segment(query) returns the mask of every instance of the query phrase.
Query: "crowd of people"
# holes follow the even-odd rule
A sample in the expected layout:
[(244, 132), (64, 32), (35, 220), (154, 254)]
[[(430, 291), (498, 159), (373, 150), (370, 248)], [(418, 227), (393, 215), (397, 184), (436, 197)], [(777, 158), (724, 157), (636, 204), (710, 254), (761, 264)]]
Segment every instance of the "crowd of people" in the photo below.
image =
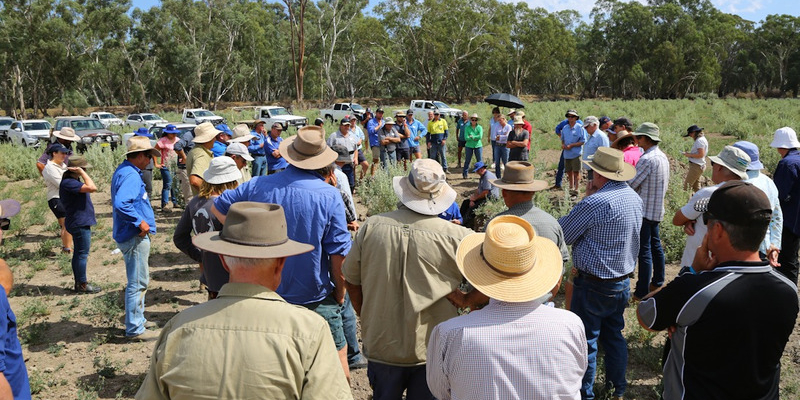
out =
[[(628, 118), (584, 117), (571, 108), (555, 130), (563, 147), (554, 187), (560, 187), (565, 171), (574, 206), (558, 219), (536, 206), (533, 195), (552, 186), (535, 178), (531, 145), (532, 127), (520, 110), (504, 115), (495, 107), (489, 129), (493, 166), (482, 159), (483, 131), (478, 115), (464, 112), (456, 119), (457, 169), (466, 178), (470, 170), (479, 175), (477, 187), (458, 207), (456, 191), (447, 183), (448, 122), (434, 111), (425, 125), (408, 109), (387, 118), (380, 107), (362, 119), (346, 116), (329, 135), (320, 124), (299, 128), (297, 134), (283, 139), (280, 124), (233, 127), (204, 123), (184, 135), (169, 125), (154, 147), (147, 132), (137, 132), (128, 142), (125, 158), (113, 174), (111, 185), (113, 236), (126, 264), (124, 337), (138, 341), (155, 341), (149, 371), (135, 398), (351, 398), (349, 371), (365, 367), (374, 399), (563, 398), (624, 398), (627, 387), (628, 347), (623, 333), (625, 308), (636, 303), (639, 322), (645, 329), (669, 331), (663, 362), (664, 399), (778, 399), (781, 358), (798, 313), (797, 282), (800, 238), (800, 143), (791, 127), (778, 128), (770, 145), (782, 155), (772, 179), (762, 173), (758, 146), (741, 140), (710, 157), (701, 127), (694, 125), (686, 130), (695, 143), (686, 155), (689, 165), (684, 185), (694, 193), (671, 220), (687, 234), (680, 275), (668, 283), (660, 233), (670, 172), (659, 126), (646, 121), (635, 128)], [(187, 201), (173, 236), (174, 245), (197, 263), (209, 301), (178, 313), (162, 328), (145, 318), (145, 297), (149, 281), (150, 237), (157, 232), (147, 168), (162, 169), (161, 209), (176, 201), (175, 186)], [(41, 161), (50, 207), (62, 227), (63, 251), (72, 253), (76, 293), (93, 293), (100, 289), (87, 282), (86, 263), (95, 219), (90, 194), (96, 191), (86, 159), (70, 152), (75, 133), (66, 128), (56, 132)], [(359, 221), (353, 196), (360, 181), (384, 167), (401, 162), (406, 174), (392, 178), (398, 209)], [(507, 209), (476, 228), (475, 209), (488, 198), (502, 199)], [(5, 376), (15, 394), (25, 394), (20, 371), (6, 364)], [(713, 186), (701, 187), (707, 158), (711, 165)], [(553, 300), (564, 284), (565, 308), (557, 308)], [(604, 373), (604, 388), (594, 387), (599, 369)], [(586, 176), (585, 197), (577, 201), (582, 178)], [(170, 184), (172, 168), (177, 168), (178, 184)], [(602, 370), (597, 367), (600, 346), (604, 353)], [(17, 335), (10, 323), (4, 334)], [(422, 139), (429, 153), (422, 158)]]

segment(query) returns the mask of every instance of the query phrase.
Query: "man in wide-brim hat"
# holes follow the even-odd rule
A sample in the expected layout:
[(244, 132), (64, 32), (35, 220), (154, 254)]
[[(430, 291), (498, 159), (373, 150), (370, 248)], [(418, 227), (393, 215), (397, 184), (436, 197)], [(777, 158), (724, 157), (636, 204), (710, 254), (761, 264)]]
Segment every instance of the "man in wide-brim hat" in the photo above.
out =
[[(315, 246), (291, 240), (287, 233), (287, 223), (281, 205), (240, 201), (232, 206), (221, 232), (206, 232), (195, 237), (193, 241), (198, 248), (220, 255), (223, 266), (230, 272), (230, 281), (222, 287), (216, 299), (183, 311), (169, 321), (157, 343), (148, 373), (137, 395), (136, 399), (163, 399), (180, 397), (217, 398), (221, 392), (232, 398), (352, 398), (348, 384), (340, 367), (327, 324), (315, 313), (290, 305), (274, 291), (279, 287), (287, 257), (312, 251)], [(226, 372), (237, 370), (236, 379), (231, 379)]]
[[(539, 236), (549, 239), (558, 246), (564, 262), (568, 261), (569, 257), (568, 249), (564, 241), (563, 230), (554, 217), (536, 206), (533, 201), (535, 193), (548, 188), (548, 182), (535, 179), (535, 168), (530, 162), (522, 161), (513, 161), (508, 163), (502, 178), (493, 180), (491, 184), (501, 189), (501, 194), (504, 202), (508, 209), (498, 214), (494, 218), (506, 215), (514, 215), (522, 218), (532, 225)], [(559, 286), (555, 286), (556, 292)]]
[(192, 149), (187, 156), (186, 168), (193, 195), (197, 195), (203, 182), (202, 178), (204, 173), (209, 167), (211, 161), (214, 156), (211, 150), (216, 142), (215, 137), (222, 132), (214, 127), (210, 122), (203, 122), (194, 129), (195, 135), (193, 141), (196, 145)]
[(594, 398), (593, 385), (595, 377), (598, 339), (604, 343), (606, 382), (613, 387), (613, 398), (623, 398), (627, 385), (625, 374), (627, 362), (627, 344), (621, 332), (625, 323), (623, 314), (630, 297), (630, 278), (636, 265), (643, 211), (642, 199), (625, 183), (636, 175), (636, 168), (624, 162), (622, 151), (600, 146), (591, 161), (582, 161), (594, 171), (593, 184), (597, 191), (576, 204), (567, 216), (561, 217), (558, 221), (564, 231), (565, 242), (572, 247), (573, 267), (571, 273), (573, 286), (570, 309), (581, 318), (586, 328), (589, 365), (583, 379), (581, 390), (581, 398)]
[(397, 210), (370, 217), (359, 230), (344, 266), (346, 283), (356, 311), (361, 317), (363, 352), (368, 361), (368, 370), (374, 398), (400, 398), (405, 390), (409, 399), (433, 399), (425, 380), (427, 338), (436, 324), (457, 316), (457, 308), (451, 303), (464, 304), (464, 294), (458, 290), (462, 277), (456, 265), (455, 256), (458, 243), (472, 231), (437, 217), (453, 204), (457, 194), (445, 181), (445, 174), (440, 164), (431, 159), (419, 159), (412, 162), (408, 176), (394, 177), (393, 188), (401, 203)]
[(289, 227), (289, 236), (296, 240), (313, 245), (314, 249), (310, 252), (289, 257), (284, 267), (284, 281), (277, 289), (277, 293), (289, 303), (306, 307), (315, 311), (327, 320), (341, 359), (342, 368), (349, 377), (345, 339), (341, 316), (342, 306), (345, 302), (344, 279), (341, 272), (341, 266), (351, 246), (351, 238), (347, 228), (344, 206), (339, 190), (324, 181), (338, 155), (327, 145), (323, 128), (315, 126), (308, 126), (298, 129), (297, 134), (282, 141), (279, 148), (280, 154), (289, 164), (288, 168), (277, 174), (259, 177), (244, 183), (234, 190), (226, 191), (215, 200), (212, 211), (224, 225), (231, 204), (244, 201), (279, 204), (283, 207), (287, 220), (293, 222)]
[[(512, 398), (523, 392), (527, 398), (550, 398), (553, 393), (578, 399), (582, 378), (587, 366), (587, 348), (583, 324), (576, 314), (542, 304), (551, 297), (551, 291), (562, 279), (562, 262), (558, 247), (550, 240), (539, 236), (528, 222), (516, 216), (507, 215), (495, 218), (488, 225), (486, 233), (471, 234), (463, 239), (457, 250), (457, 264), (460, 271), (476, 289), (492, 299), (483, 309), (441, 323), (433, 330), (428, 348), (427, 382), (436, 398)], [(466, 356), (470, 368), (463, 368)], [(503, 385), (491, 384), (502, 380)]]

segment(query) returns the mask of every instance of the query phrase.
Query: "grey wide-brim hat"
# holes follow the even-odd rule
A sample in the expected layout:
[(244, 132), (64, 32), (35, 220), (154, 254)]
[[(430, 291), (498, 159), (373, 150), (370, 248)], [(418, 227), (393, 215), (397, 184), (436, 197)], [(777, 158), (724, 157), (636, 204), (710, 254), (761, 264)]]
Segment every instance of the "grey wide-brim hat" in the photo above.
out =
[(242, 258), (263, 259), (287, 257), (308, 252), (314, 249), (313, 245), (297, 242), (289, 239), (287, 232), (287, 225), (283, 208), (277, 204), (253, 202), (239, 202), (231, 205), (221, 232), (207, 232), (193, 237), (193, 244), (200, 249), (223, 255)]
[(548, 182), (541, 180), (534, 180), (535, 167), (530, 163), (525, 161), (511, 161), (506, 164), (505, 170), (501, 179), (491, 180), (491, 184), (502, 189), (525, 192), (534, 192), (543, 190), (548, 187)]
[(647, 136), (652, 140), (657, 143), (661, 141), (660, 136), (660, 129), (655, 123), (645, 122), (635, 129), (633, 133), (634, 136)]
[(708, 157), (713, 163), (721, 165), (742, 179), (748, 179), (748, 176), (746, 172), (751, 160), (748, 154), (742, 149), (730, 145), (724, 147), (717, 156), (710, 156)]
[(446, 182), (446, 176), (440, 164), (433, 159), (417, 159), (412, 164), (408, 176), (393, 177), (393, 188), (401, 203), (410, 209), (420, 214), (436, 216), (447, 210), (455, 200), (458, 194)]
[(125, 154), (126, 156), (133, 153), (140, 152), (146, 152), (152, 157), (160, 157), (161, 153), (157, 149), (153, 148), (152, 144), (149, 139), (145, 136), (133, 136), (127, 140), (127, 151)]
[(339, 155), (329, 147), (325, 139), (325, 132), (321, 127), (315, 126), (306, 126), (299, 129), (296, 135), (290, 137), (282, 141), (279, 146), (280, 154), (292, 165), (298, 168), (306, 170), (316, 170), (327, 166), (334, 162)]
[(608, 179), (615, 181), (627, 181), (635, 177), (636, 173), (635, 167), (628, 163), (624, 162), (624, 153), (617, 149), (613, 149), (609, 147), (599, 147), (593, 156), (590, 160), (582, 160), (581, 162), (592, 169), (595, 172)]

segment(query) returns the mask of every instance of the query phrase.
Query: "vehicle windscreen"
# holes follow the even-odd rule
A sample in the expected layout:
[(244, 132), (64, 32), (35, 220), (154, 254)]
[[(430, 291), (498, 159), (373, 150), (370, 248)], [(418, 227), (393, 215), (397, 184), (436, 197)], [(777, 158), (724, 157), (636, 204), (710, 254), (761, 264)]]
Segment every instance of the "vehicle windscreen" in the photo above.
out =
[(100, 113), (102, 114), (98, 114), (100, 119), (112, 119), (117, 117), (112, 114), (108, 113)]
[(73, 129), (77, 131), (90, 130), (100, 130), (105, 128), (99, 120), (93, 119), (86, 119), (84, 120), (78, 120), (70, 121), (70, 125)]
[(361, 112), (365, 111), (364, 107), (361, 106), (361, 105), (354, 103), (352, 103), (350, 107), (351, 107), (352, 110)]
[(214, 114), (208, 111), (202, 110), (198, 111), (195, 111), (194, 113), (195, 117), (208, 117), (215, 116)]
[(450, 108), (448, 105), (442, 102), (436, 101), (433, 102), (436, 107), (440, 109), (446, 108)]
[(48, 122), (29, 122), (23, 124), (24, 128), (25, 131), (44, 130), (48, 130), (52, 127), (51, 126)]
[(13, 120), (11, 119), (0, 119), (0, 127), (4, 127), (6, 128), (10, 126), (13, 122)]
[(161, 118), (161, 117), (155, 114), (151, 114), (153, 115), (143, 115), (143, 119), (149, 121), (156, 120), (160, 120)]
[(269, 111), (272, 116), (285, 115), (290, 115), (286, 109), (281, 107), (277, 108), (274, 108), (269, 110)]

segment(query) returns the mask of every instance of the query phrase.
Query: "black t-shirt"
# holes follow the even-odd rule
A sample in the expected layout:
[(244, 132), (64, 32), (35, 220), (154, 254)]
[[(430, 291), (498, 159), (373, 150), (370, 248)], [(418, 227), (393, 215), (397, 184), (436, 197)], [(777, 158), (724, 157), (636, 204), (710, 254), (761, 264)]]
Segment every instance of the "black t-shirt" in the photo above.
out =
[(663, 330), (676, 325), (677, 331), (673, 333), (670, 352), (664, 366), (664, 399), (726, 399), (779, 399), (780, 361), (783, 350), (794, 327), (798, 312), (797, 287), (767, 264), (759, 262), (723, 263), (713, 270), (695, 275), (687, 274), (680, 276), (651, 298), (641, 303), (638, 310), (641, 321), (652, 329)]
[(74, 178), (65, 176), (60, 183), (59, 192), (59, 196), (66, 212), (65, 225), (66, 230), (71, 233), (75, 232), (78, 228), (92, 226), (96, 225), (96, 220), (94, 208), (89, 194), (80, 192), (84, 183)]
[[(509, 152), (509, 161), (528, 161), (528, 151), (527, 147), (512, 147)], [(530, 138), (528, 131), (523, 129), (518, 135), (514, 129), (508, 136), (508, 142), (515, 141), (523, 141)]]

